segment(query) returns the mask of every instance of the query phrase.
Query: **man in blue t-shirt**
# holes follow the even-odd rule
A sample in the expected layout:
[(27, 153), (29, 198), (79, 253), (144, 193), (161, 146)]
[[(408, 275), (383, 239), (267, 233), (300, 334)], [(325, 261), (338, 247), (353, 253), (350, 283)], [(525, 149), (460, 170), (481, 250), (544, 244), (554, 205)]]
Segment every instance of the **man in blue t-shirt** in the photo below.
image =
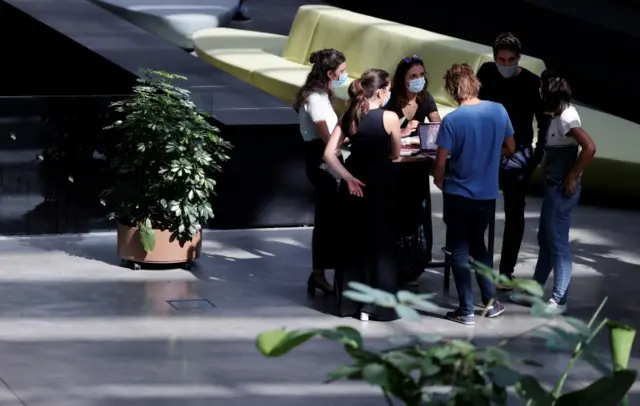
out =
[[(434, 168), (435, 185), (443, 191), (444, 221), (447, 227), (446, 245), (451, 254), (452, 268), (459, 299), (459, 309), (446, 314), (446, 318), (467, 325), (475, 324), (473, 291), (468, 256), (491, 267), (491, 258), (486, 246), (484, 236), (495, 209), (495, 201), (499, 197), (498, 174), (501, 155), (512, 155), (515, 150), (514, 131), (507, 112), (501, 104), (478, 99), (480, 83), (468, 64), (454, 64), (445, 75), (445, 88), (460, 107), (445, 117), (441, 124), (436, 143), (438, 147)], [(476, 272), (476, 276), (484, 306), (489, 305), (495, 294), (493, 282)], [(486, 313), (487, 317), (496, 317), (504, 312), (504, 306), (495, 300)], [(449, 173), (445, 180), (445, 165), (449, 155)]]

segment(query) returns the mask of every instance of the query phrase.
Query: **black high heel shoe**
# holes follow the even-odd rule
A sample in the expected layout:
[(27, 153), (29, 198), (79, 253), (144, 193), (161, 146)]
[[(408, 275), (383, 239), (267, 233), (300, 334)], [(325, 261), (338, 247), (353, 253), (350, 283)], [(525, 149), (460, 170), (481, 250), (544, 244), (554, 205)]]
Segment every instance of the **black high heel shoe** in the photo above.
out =
[(316, 276), (312, 273), (309, 277), (308, 281), (307, 282), (307, 294), (310, 296), (315, 296), (315, 293), (316, 289), (321, 291), (326, 295), (332, 295), (334, 292), (334, 290), (327, 287), (321, 284), (316, 280)]

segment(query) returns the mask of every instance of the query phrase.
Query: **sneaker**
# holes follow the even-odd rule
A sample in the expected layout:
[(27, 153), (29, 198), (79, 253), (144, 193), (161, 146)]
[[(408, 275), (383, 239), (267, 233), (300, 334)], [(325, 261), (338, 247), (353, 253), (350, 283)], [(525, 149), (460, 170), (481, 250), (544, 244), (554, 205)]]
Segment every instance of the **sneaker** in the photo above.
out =
[(546, 304), (546, 309), (550, 312), (561, 314), (566, 312), (567, 310), (567, 305), (565, 304), (559, 304), (553, 299), (549, 299)]
[[(511, 286), (499, 284), (496, 284), (496, 289), (502, 291), (509, 291), (513, 290), (513, 287)], [(510, 280), (512, 281), (515, 279), (513, 275), (514, 274), (501, 274), (506, 277)]]
[(446, 319), (462, 324), (467, 325), (474, 325), (475, 323), (475, 315), (473, 314), (467, 315), (463, 315), (461, 314), (459, 309), (452, 312), (448, 312), (445, 316)]
[(499, 302), (495, 301), (493, 305), (489, 307), (487, 313), (486, 312), (486, 317), (490, 318), (494, 318), (499, 316), (504, 313), (505, 309), (503, 305)]

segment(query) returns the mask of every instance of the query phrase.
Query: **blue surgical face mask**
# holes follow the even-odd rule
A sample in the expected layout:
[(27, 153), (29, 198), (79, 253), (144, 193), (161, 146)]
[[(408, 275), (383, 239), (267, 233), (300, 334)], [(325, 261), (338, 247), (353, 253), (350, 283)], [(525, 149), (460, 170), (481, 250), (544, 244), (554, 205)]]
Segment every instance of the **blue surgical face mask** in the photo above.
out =
[(348, 75), (347, 72), (345, 72), (341, 74), (338, 80), (333, 80), (332, 82), (332, 86), (336, 87), (341, 85), (344, 84), (347, 79)]
[(410, 80), (408, 88), (409, 91), (413, 93), (419, 93), (424, 90), (425, 84), (426, 82), (424, 77), (414, 79)]
[(507, 66), (501, 65), (498, 63), (496, 63), (497, 68), (503, 77), (508, 78), (512, 77), (517, 73), (518, 65), (516, 64), (511, 66)]

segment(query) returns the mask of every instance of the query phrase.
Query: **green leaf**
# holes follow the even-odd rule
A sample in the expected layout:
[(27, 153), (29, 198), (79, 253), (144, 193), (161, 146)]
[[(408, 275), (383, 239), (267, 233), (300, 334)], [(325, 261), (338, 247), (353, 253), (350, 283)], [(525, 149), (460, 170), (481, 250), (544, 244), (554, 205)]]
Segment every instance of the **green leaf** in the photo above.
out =
[(327, 374), (327, 383), (337, 380), (346, 378), (349, 379), (356, 375), (360, 375), (363, 369), (359, 366), (351, 365), (344, 365), (332, 371)]
[(420, 316), (418, 312), (414, 309), (408, 306), (404, 305), (398, 305), (394, 308), (398, 316), (403, 319), (407, 320), (416, 321), (420, 319)]
[(420, 366), (422, 374), (427, 377), (429, 377), (435, 375), (441, 371), (441, 367), (433, 363), (431, 359), (423, 359)]
[(363, 380), (377, 386), (386, 386), (388, 378), (388, 371), (384, 365), (373, 363), (375, 364), (369, 364), (365, 366), (362, 372)]
[(155, 234), (152, 228), (150, 219), (146, 219), (144, 223), (140, 225), (139, 230), (139, 236), (141, 244), (143, 248), (146, 252), (151, 252), (154, 248), (156, 243), (156, 239)]
[(343, 296), (351, 300), (362, 303), (371, 303), (375, 302), (375, 297), (369, 294), (365, 293), (361, 293), (356, 291), (351, 290), (347, 290), (343, 292)]
[(500, 387), (506, 388), (515, 384), (520, 380), (520, 374), (504, 365), (497, 364), (489, 372), (492, 379), (493, 383)]
[(434, 334), (428, 333), (424, 333), (426, 334), (421, 334), (417, 335), (417, 337), (421, 342), (429, 344), (434, 343), (440, 342), (443, 338), (441, 335), (433, 333)]
[(414, 340), (412, 337), (400, 335), (396, 335), (388, 338), (389, 343), (390, 343), (395, 346), (405, 346), (410, 344), (414, 342)]
[(516, 390), (523, 399), (532, 401), (534, 403), (529, 406), (552, 406), (552, 399), (551, 394), (544, 389), (534, 377), (527, 375), (522, 375), (516, 386)]
[(563, 317), (563, 320), (573, 327), (574, 329), (584, 337), (587, 338), (591, 337), (592, 333), (591, 329), (590, 328), (586, 323), (579, 319), (571, 317)]
[(614, 372), (612, 376), (606, 376), (601, 378), (582, 390), (577, 391), (565, 394), (558, 399), (556, 406), (612, 406), (619, 405), (631, 388), (636, 379), (637, 371), (625, 370)]
[(256, 345), (260, 353), (268, 357), (278, 357), (287, 353), (296, 347), (306, 342), (318, 334), (318, 330), (304, 331), (297, 331), (273, 330), (260, 333), (257, 338)]
[[(345, 326), (340, 326), (335, 328), (335, 332), (340, 335), (332, 339), (355, 348), (361, 348), (363, 345), (363, 340), (361, 335), (359, 331), (351, 327)], [(323, 330), (323, 333), (328, 331), (332, 330)]]
[(547, 308), (546, 304), (540, 303), (534, 303), (531, 308), (530, 313), (534, 318), (550, 319), (558, 317), (561, 314), (551, 310)]
[(544, 293), (543, 288), (540, 284), (533, 280), (522, 279), (524, 280), (516, 280), (514, 283), (517, 288), (533, 296), (537, 297), (541, 297)]
[(382, 359), (388, 362), (394, 366), (399, 370), (405, 373), (407, 373), (418, 366), (418, 360), (402, 351), (392, 351), (383, 355)]

